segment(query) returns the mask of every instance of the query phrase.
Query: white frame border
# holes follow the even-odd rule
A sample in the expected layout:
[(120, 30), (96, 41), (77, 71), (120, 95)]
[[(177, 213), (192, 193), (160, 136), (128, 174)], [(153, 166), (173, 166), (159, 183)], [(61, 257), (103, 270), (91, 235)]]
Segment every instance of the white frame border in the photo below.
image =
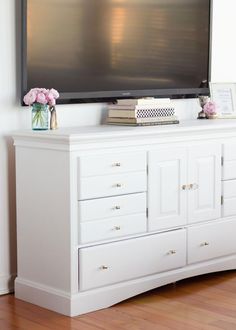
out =
[(234, 83), (217, 83), (213, 82), (215, 83), (210, 83), (210, 90), (211, 100), (214, 101), (215, 101), (215, 99), (214, 95), (217, 91), (215, 90), (222, 89), (229, 89), (231, 92), (231, 96), (232, 110), (231, 114), (222, 114), (220, 108), (219, 109), (217, 112), (218, 114), (218, 118), (223, 119), (235, 119), (236, 117), (236, 87)]

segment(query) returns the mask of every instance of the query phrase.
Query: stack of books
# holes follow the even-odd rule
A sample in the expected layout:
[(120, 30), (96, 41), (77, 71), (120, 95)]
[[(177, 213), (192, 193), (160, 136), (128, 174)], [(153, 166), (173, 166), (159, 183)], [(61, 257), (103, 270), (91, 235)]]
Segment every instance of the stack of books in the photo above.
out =
[(119, 125), (142, 126), (153, 125), (157, 125), (178, 124), (179, 120), (175, 114), (175, 110), (171, 103), (170, 99), (144, 98), (139, 99), (125, 99), (117, 100), (117, 103), (108, 106), (108, 111), (107, 124)]

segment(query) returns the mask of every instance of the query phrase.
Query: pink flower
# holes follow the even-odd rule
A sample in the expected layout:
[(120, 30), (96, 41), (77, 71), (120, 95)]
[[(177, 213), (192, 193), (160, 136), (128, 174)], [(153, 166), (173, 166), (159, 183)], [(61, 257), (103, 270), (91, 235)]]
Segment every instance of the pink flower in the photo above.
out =
[(203, 110), (207, 115), (213, 115), (217, 113), (217, 108), (216, 103), (212, 101), (209, 101), (204, 105)]
[(25, 95), (23, 100), (26, 105), (31, 105), (36, 101), (37, 93), (33, 90), (31, 90)]
[(55, 98), (52, 92), (50, 91), (49, 91), (46, 96), (46, 98), (48, 102), (49, 105), (55, 105), (56, 103)]
[(57, 103), (56, 102), (55, 100), (59, 97), (59, 95), (58, 91), (52, 88), (53, 89), (37, 88), (32, 88), (24, 97), (24, 103), (28, 105), (31, 105), (36, 102), (42, 104), (50, 104), (48, 105), (53, 106)]
[(43, 104), (47, 104), (47, 100), (45, 94), (42, 92), (41, 92), (37, 94), (36, 101), (39, 103)]
[(49, 90), (44, 88), (37, 88), (39, 87), (35, 88), (31, 89), (31, 90), (36, 92), (38, 95), (38, 93), (42, 93), (46, 94)]
[(58, 91), (52, 88), (53, 89), (50, 89), (49, 93), (52, 94), (55, 99), (56, 99), (60, 96), (59, 95)]

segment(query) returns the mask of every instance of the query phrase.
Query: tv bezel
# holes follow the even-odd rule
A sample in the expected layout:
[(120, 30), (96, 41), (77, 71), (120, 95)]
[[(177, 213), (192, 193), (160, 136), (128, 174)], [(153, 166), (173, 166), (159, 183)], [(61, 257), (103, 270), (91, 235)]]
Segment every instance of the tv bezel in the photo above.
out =
[[(58, 104), (90, 103), (99, 102), (110, 102), (114, 103), (118, 99), (146, 97), (167, 97), (175, 99), (182, 98), (195, 98), (201, 95), (210, 95), (210, 91), (209, 84), (211, 76), (210, 68), (211, 66), (211, 47), (212, 33), (211, 29), (212, 23), (212, 0), (209, 0), (209, 18), (208, 41), (208, 68), (207, 87), (191, 88), (186, 87), (186, 88), (155, 89), (127, 90), (99, 91), (83, 92), (60, 92), (60, 97), (57, 101)], [(27, 80), (27, 0), (21, 0), (21, 15), (22, 17), (21, 34), (21, 95), (22, 105), (24, 105), (23, 98), (28, 91)], [(48, 87), (46, 86), (38, 86), (41, 87)]]

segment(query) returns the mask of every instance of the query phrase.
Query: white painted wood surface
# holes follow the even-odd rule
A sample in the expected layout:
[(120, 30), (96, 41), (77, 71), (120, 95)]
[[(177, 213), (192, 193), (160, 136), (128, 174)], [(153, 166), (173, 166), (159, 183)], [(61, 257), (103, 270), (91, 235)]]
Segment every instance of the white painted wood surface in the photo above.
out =
[(79, 277), (80, 289), (84, 291), (89, 289), (123, 281), (137, 278), (184, 266), (186, 263), (186, 231), (183, 229), (170, 232), (158, 234), (140, 238), (127, 240), (120, 242), (107, 245), (106, 244), (95, 247), (81, 249), (79, 254), (80, 270)]
[[(230, 218), (225, 218), (220, 215), (220, 194), (227, 200), (228, 196), (227, 189), (230, 185), (221, 174), (221, 157), (225, 152), (227, 144), (236, 144), (236, 121), (208, 121), (191, 122), (175, 127), (146, 127), (142, 128), (114, 127), (99, 127), (64, 129), (53, 132), (19, 132), (14, 134), (16, 150), (17, 198), (18, 273), (15, 283), (16, 297), (68, 315), (73, 316), (106, 307), (144, 291), (187, 277), (214, 271), (236, 269), (236, 241), (232, 238), (235, 231), (236, 213)], [(118, 226), (115, 221), (123, 219), (128, 228), (123, 234), (112, 237), (103, 232), (105, 226)], [(115, 155), (122, 155), (123, 161), (127, 160), (124, 172), (120, 166), (112, 170), (107, 164), (122, 162)], [(117, 187), (114, 194), (111, 185), (125, 182), (125, 187)], [(120, 206), (113, 217), (111, 207)], [(198, 245), (211, 240), (211, 245), (206, 244), (200, 249)], [(226, 155), (226, 162), (231, 160)], [(135, 223), (134, 218), (141, 219)], [(97, 270), (104, 265), (105, 269)], [(148, 210), (146, 219), (146, 205)]]
[(97, 221), (81, 222), (79, 229), (79, 238), (80, 236), (79, 242), (82, 244), (92, 242), (107, 240), (113, 238), (123, 237), (134, 234), (143, 233), (147, 232), (147, 228), (146, 209), (145, 213), (141, 213), (131, 214), (126, 216), (116, 217), (106, 219)]
[(139, 172), (125, 173), (113, 175), (107, 175), (87, 177), (78, 178), (78, 200), (84, 200), (103, 197), (142, 192), (146, 191), (146, 171), (137, 171)]
[(139, 213), (146, 213), (146, 193), (136, 193), (132, 194), (112, 197), (93, 199), (91, 200), (79, 201), (78, 204), (78, 218), (81, 223), (89, 221), (101, 220), (103, 219), (117, 217)]
[(185, 190), (183, 186), (187, 185), (187, 164), (186, 149), (181, 147), (179, 148), (168, 146), (170, 147), (150, 151), (148, 160), (149, 164), (148, 187), (148, 198), (149, 230), (151, 231), (184, 225), (187, 221), (187, 190)]
[(221, 214), (221, 145), (218, 143), (207, 143), (206, 142), (194, 146), (193, 148), (189, 147), (188, 152), (188, 181), (190, 185), (193, 184), (188, 193), (188, 209), (189, 223), (194, 223), (207, 220), (220, 218)]
[(225, 217), (231, 216), (236, 214), (236, 180), (228, 180), (222, 182), (222, 191), (223, 199), (222, 212), (222, 216)]
[(78, 168), (80, 177), (96, 176), (103, 175), (116, 175), (122, 173), (132, 172), (137, 171), (146, 171), (146, 154), (143, 150), (142, 152), (134, 152), (131, 154), (126, 152), (120, 153), (105, 153), (97, 155), (92, 155), (80, 157), (78, 159)]
[(189, 264), (203, 261), (236, 253), (235, 232), (236, 234), (236, 218), (234, 217), (233, 219), (216, 222), (209, 223), (204, 225), (200, 225), (188, 228), (188, 262)]

